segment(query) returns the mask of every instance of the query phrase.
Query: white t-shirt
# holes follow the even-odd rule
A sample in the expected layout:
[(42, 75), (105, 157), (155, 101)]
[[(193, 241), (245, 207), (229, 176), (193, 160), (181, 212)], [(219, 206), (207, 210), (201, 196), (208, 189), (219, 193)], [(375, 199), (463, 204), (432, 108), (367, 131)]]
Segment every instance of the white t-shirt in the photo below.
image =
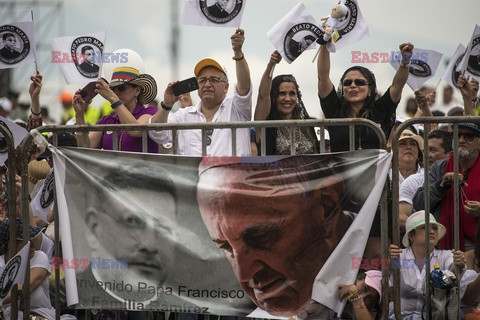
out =
[(405, 202), (409, 204), (413, 205), (413, 198), (416, 192), (424, 183), (424, 172), (420, 172), (422, 173), (418, 173), (411, 175), (401, 183), (399, 191), (399, 201), (401, 202)]
[[(251, 121), (252, 109), (252, 89), (244, 96), (240, 96), (235, 88), (233, 96), (226, 97), (212, 119), (213, 122)], [(178, 143), (177, 147), (176, 154), (181, 155), (187, 155), (202, 156), (202, 135), (201, 130), (179, 130), (177, 134)], [(232, 156), (232, 131), (229, 129), (214, 129), (212, 135), (210, 136), (211, 142), (207, 147), (207, 155), (218, 156)], [(168, 123), (206, 123), (206, 119), (201, 110), (201, 101), (197, 105), (181, 109), (174, 113), (171, 112), (168, 117)], [(251, 155), (250, 134), (250, 128), (244, 128), (236, 130), (236, 156)], [(160, 131), (149, 131), (149, 137), (160, 145), (172, 142), (172, 132), (168, 130)], [(152, 122), (150, 117), (149, 123)]]

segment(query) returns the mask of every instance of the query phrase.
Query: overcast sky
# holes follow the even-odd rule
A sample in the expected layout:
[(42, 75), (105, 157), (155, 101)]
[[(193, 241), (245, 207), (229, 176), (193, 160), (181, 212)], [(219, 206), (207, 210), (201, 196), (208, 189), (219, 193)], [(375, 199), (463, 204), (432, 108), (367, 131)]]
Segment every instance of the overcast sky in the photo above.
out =
[[(426, 83), (435, 86), (445, 71), (445, 60), (452, 55), (459, 43), (466, 44), (470, 38), (475, 24), (480, 24), (480, 0), (414, 0), (395, 1), (359, 0), (360, 9), (369, 27), (369, 36), (332, 54), (331, 78), (336, 85), (344, 70), (353, 65), (351, 51), (372, 52), (395, 52), (401, 42), (410, 41), (418, 48), (435, 50), (445, 54), (435, 76)], [(55, 34), (51, 36), (77, 35), (106, 30), (106, 53), (121, 48), (128, 48), (136, 51), (144, 58), (145, 72), (150, 74), (156, 79), (159, 89), (158, 100), (162, 99), (164, 89), (172, 76), (169, 53), (170, 37), (170, 10), (171, 0), (140, 0), (136, 1), (90, 0), (75, 1), (66, 0), (64, 4), (65, 34)], [(241, 26), (245, 31), (246, 39), (243, 50), (251, 70), (255, 100), (261, 75), (274, 48), (267, 38), (266, 32), (300, 1), (286, 0), (247, 0)], [(221, 28), (180, 25), (179, 59), (180, 63), (179, 80), (193, 76), (193, 68), (196, 62), (205, 57), (215, 58), (226, 66), (231, 78), (235, 75), (229, 36), (234, 32), (234, 28)], [(295, 75), (300, 86), (305, 104), (311, 116), (320, 117), (320, 107), (316, 92), (316, 66), (311, 61), (316, 51), (310, 49), (290, 65), (283, 60), (275, 70), (275, 75), (286, 73)], [(361, 64), (376, 73), (378, 89), (383, 92), (390, 86), (395, 70), (387, 63)], [(337, 1), (313, 0), (302, 1), (313, 17), (318, 20), (328, 14)], [(44, 79), (52, 84), (55, 95), (66, 88), (72, 91), (80, 86), (66, 86), (64, 80)], [(58, 108), (58, 104), (45, 93), (42, 103), (48, 104), (53, 111)], [(405, 99), (413, 92), (406, 86), (398, 109), (403, 112)], [(32, 68), (22, 68), (22, 74), (16, 74), (15, 78), (28, 78)], [(18, 80), (15, 85), (19, 91), (26, 88)], [(178, 0), (179, 16), (183, 9), (183, 0)], [(198, 101), (198, 96), (193, 92), (194, 102)], [(102, 103), (97, 98), (94, 103)], [(456, 98), (461, 98), (457, 91)]]

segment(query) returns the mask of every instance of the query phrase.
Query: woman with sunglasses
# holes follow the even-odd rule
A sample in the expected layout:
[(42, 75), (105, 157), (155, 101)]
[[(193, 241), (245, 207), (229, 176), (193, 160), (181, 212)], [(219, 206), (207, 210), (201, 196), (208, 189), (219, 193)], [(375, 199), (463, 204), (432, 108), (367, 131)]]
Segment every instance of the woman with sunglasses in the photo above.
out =
[[(310, 119), (303, 103), (298, 85), (293, 75), (279, 75), (272, 80), (272, 75), (275, 65), (281, 61), (281, 56), (278, 51), (274, 51), (271, 56), (270, 60), (264, 73), (261, 80), (254, 117), (254, 121), (273, 120)], [(290, 145), (290, 127), (266, 128), (266, 155), (289, 155), (291, 150)], [(292, 129), (295, 136), (295, 145), (296, 154), (309, 154), (318, 153), (318, 142), (313, 127), (300, 127)], [(257, 132), (257, 143), (260, 143), (260, 132)]]
[[(317, 62), (318, 80), (318, 93), (322, 109), (326, 118), (365, 118), (378, 123), (388, 139), (392, 127), (395, 121), (395, 111), (401, 97), (402, 90), (408, 78), (410, 63), (413, 47), (412, 43), (404, 43), (399, 46), (402, 56), (400, 65), (393, 79), (392, 83), (383, 96), (377, 98), (377, 90), (375, 76), (369, 69), (359, 66), (354, 66), (346, 70), (341, 78), (337, 94), (330, 78), (330, 55), (325, 45), (321, 46)], [(345, 126), (328, 127), (330, 135), (332, 152), (349, 151), (349, 128)], [(378, 136), (372, 131), (364, 126), (357, 126), (355, 130), (355, 149), (380, 148)]]
[[(115, 112), (100, 119), (96, 124), (147, 124), (150, 117), (156, 113), (157, 107), (144, 107), (156, 98), (157, 90), (157, 86), (155, 80), (149, 74), (141, 74), (136, 68), (123, 66), (115, 68), (112, 75), (111, 82), (107, 83), (104, 79), (99, 79), (96, 84), (95, 91), (111, 103), (111, 107)], [(118, 151), (142, 152), (142, 131), (117, 131), (118, 145)], [(89, 147), (98, 149), (113, 150), (113, 132), (109, 131), (93, 131), (88, 134), (89, 142)], [(80, 125), (85, 124), (84, 113), (90, 101), (84, 101), (79, 90), (76, 93), (73, 100), (73, 105), (76, 112), (76, 124)], [(150, 153), (158, 153), (158, 144), (148, 137), (147, 140), (147, 151)], [(82, 133), (75, 133), (79, 146), (83, 145), (83, 138)]]

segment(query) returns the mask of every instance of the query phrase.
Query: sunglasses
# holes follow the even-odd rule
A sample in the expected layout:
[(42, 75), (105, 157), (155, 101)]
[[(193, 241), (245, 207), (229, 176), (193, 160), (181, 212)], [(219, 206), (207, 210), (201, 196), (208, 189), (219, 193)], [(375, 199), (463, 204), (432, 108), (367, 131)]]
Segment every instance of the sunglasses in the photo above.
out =
[(197, 81), (199, 85), (205, 85), (207, 81), (214, 85), (223, 82), (223, 83), (227, 83), (228, 82), (218, 77), (208, 77), (210, 78), (200, 77), (202, 78), (198, 78)]
[(470, 132), (459, 132), (458, 134), (458, 138), (462, 137), (463, 135), (463, 138), (467, 141), (471, 141), (476, 137), (478, 137), (478, 135)]
[(212, 140), (211, 137), (213, 133), (213, 130), (215, 129), (207, 129), (206, 131), (205, 129), (206, 135), (206, 146), (212, 145), (211, 144)]
[(136, 87), (136, 86), (129, 84), (122, 84), (117, 86), (111, 87), (112, 92), (113, 91), (116, 89), (121, 92), (125, 91), (128, 87), (132, 87), (132, 88)]
[(368, 82), (366, 80), (362, 79), (353, 79), (355, 80), (349, 79), (345, 79), (342, 84), (346, 87), (351, 86), (353, 82), (356, 86), (363, 86), (368, 85)]

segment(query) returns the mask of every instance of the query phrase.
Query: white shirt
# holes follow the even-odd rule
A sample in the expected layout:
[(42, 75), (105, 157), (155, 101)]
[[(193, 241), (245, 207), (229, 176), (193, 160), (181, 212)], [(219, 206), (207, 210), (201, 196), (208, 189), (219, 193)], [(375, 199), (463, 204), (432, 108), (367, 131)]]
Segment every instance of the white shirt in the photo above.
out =
[[(399, 188), (406, 178), (404, 177), (403, 176), (399, 170)], [(419, 164), (415, 173), (419, 173), (423, 174), (424, 170)], [(389, 178), (392, 179), (392, 169), (390, 169), (389, 172)]]
[[(245, 96), (240, 96), (235, 88), (233, 96), (226, 97), (212, 119), (213, 122), (251, 121), (252, 112), (252, 92), (251, 88)], [(187, 155), (202, 156), (202, 137), (201, 130), (181, 130), (177, 132), (178, 142), (176, 155)], [(232, 142), (230, 129), (214, 129), (211, 137), (211, 143), (207, 147), (207, 155), (222, 156), (232, 156)], [(170, 113), (168, 117), (168, 123), (206, 123), (206, 119), (201, 110), (201, 101), (197, 105), (181, 109), (174, 113)], [(250, 136), (250, 128), (244, 128), (236, 130), (236, 156), (251, 155)], [(169, 130), (161, 131), (149, 131), (150, 138), (161, 145), (172, 141), (172, 132)], [(152, 122), (150, 117), (149, 123)]]
[(424, 183), (424, 172), (422, 172), (411, 175), (403, 181), (400, 186), (399, 195), (399, 201), (401, 202), (405, 202), (409, 204), (413, 205), (413, 198), (416, 192)]

